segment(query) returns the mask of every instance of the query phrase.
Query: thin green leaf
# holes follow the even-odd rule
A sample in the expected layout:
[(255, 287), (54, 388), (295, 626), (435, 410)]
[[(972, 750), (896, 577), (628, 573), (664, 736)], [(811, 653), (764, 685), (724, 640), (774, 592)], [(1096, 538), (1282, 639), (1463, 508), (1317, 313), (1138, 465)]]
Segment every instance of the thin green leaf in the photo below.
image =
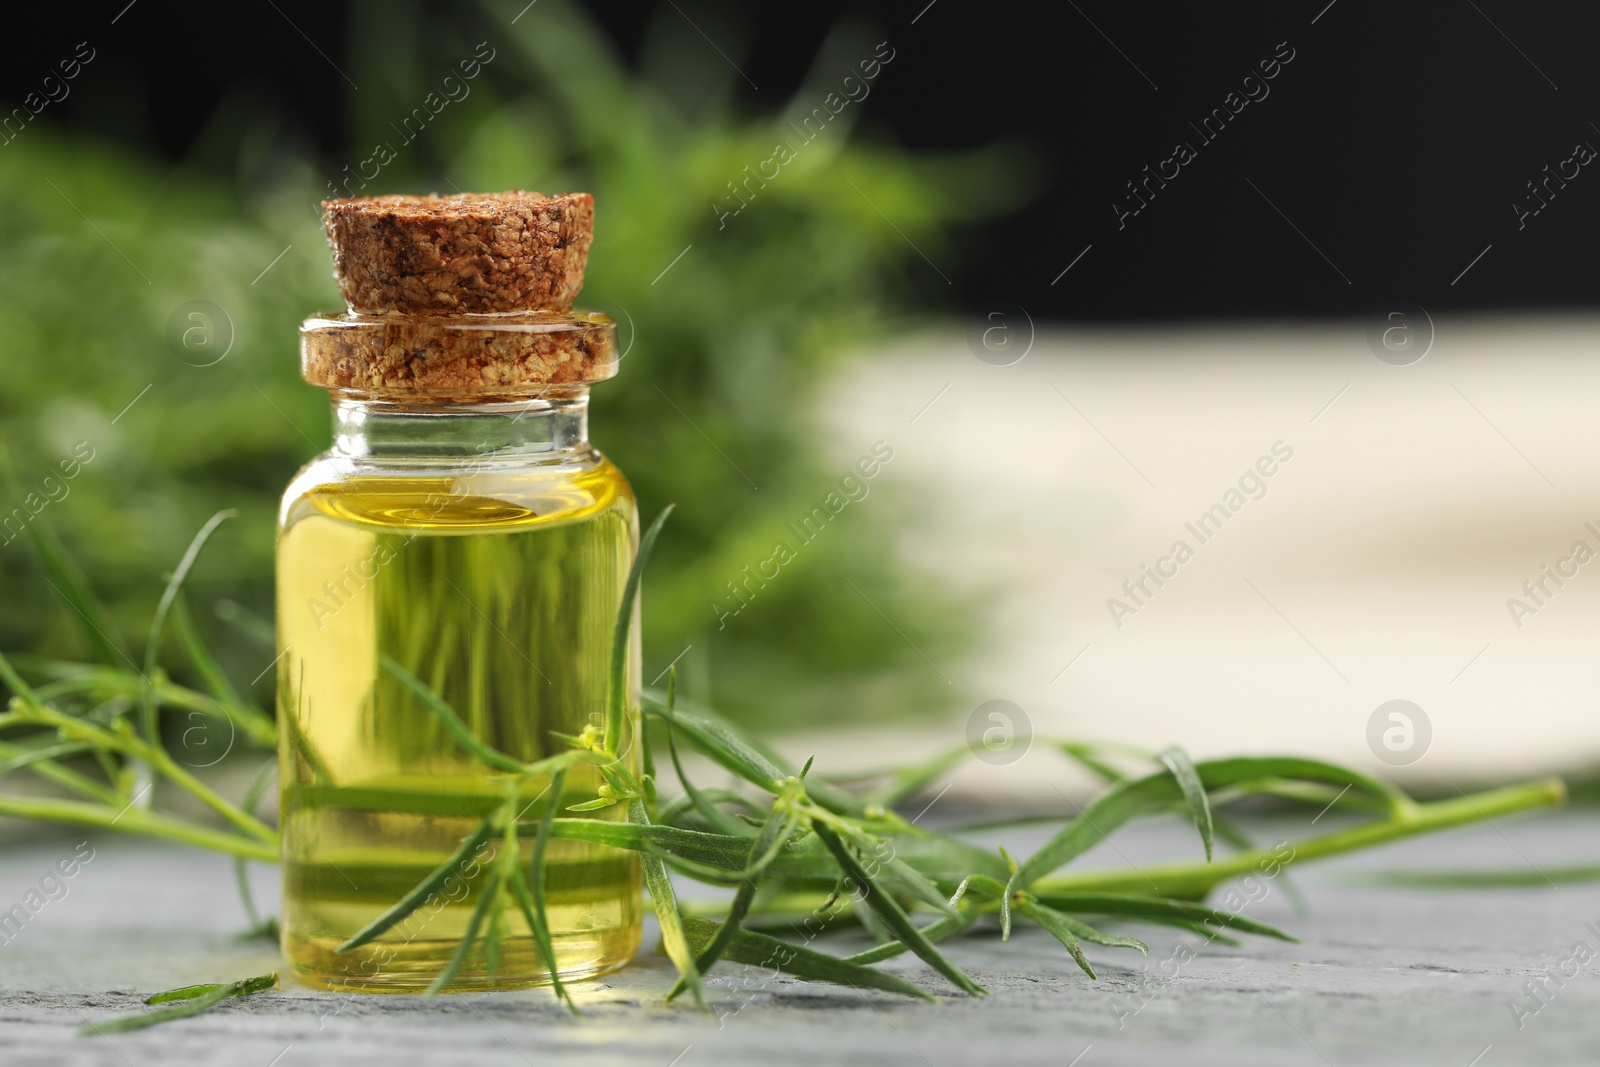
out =
[(987, 875), (975, 873), (963, 879), (949, 902), (952, 907), (960, 903), (962, 898), (970, 894), (973, 898), (985, 898), (991, 900), (1000, 900), (1006, 893), (1006, 884), (997, 878)]
[(1098, 914), (1122, 916), (1171, 918), (1201, 923), (1216, 923), (1231, 929), (1298, 943), (1298, 939), (1275, 926), (1232, 912), (1186, 901), (1132, 894), (1059, 891), (1047, 893), (1041, 892), (1035, 894), (1039, 901), (1052, 908), (1076, 914)]
[[(82, 794), (110, 804), (118, 804), (123, 802), (119, 794), (95, 781), (50, 760), (32, 762), (34, 772)], [(14, 693), (14, 698), (30, 708), (33, 714), (46, 715), (50, 714), (36, 692), (20, 675), (5, 655), (0, 654), (0, 680)], [(0, 753), (10, 758), (25, 754), (20, 746), (5, 744)], [(100, 805), (78, 805), (73, 802), (61, 802), (73, 805), (73, 810), (95, 811)], [(26, 804), (26, 800), (16, 798), (11, 802)]]
[(1400, 871), (1375, 871), (1345, 876), (1343, 880), (1357, 884), (1430, 889), (1539, 887), (1584, 884), (1600, 881), (1600, 865), (1578, 865), (1561, 867), (1543, 866), (1537, 869)]
[(1066, 948), (1079, 967), (1092, 979), (1098, 978), (1084, 954), (1080, 943), (1071, 926), (1064, 922), (1065, 916), (1043, 905), (1024, 899), (1018, 903), (1018, 909), (1026, 916), (1044, 928)]
[(742, 883), (742, 877), (740, 873), (717, 866), (708, 865), (685, 859), (660, 850), (653, 850), (669, 868), (692, 879), (706, 884), (735, 889)]
[[(132, 668), (135, 664), (120, 645), (117, 632), (109, 612), (93, 593), (86, 578), (43, 515), (36, 515), (24, 528), (24, 533), (42, 566), (47, 580), (70, 608), (69, 617), (96, 659), (109, 666), (127, 665)], [(0, 459), (0, 485), (14, 501), (23, 497), (8, 459)]]
[[(976, 909), (969, 909), (939, 919), (921, 929), (922, 935), (930, 942), (937, 942), (961, 932), (972, 926), (981, 915)], [(866, 965), (897, 956), (909, 950), (904, 941), (894, 940), (845, 958), (845, 962)]]
[(1213, 819), (1206, 791), (1192, 762), (1187, 754), (1180, 746), (1175, 745), (1162, 750), (1156, 757), (1172, 774), (1178, 784), (1191, 814), (1192, 819), (1202, 839), (1207, 861), (1211, 860), (1213, 855)]
[(276, 634), (273, 622), (259, 615), (233, 600), (224, 598), (215, 602), (213, 609), (216, 618), (233, 627), (249, 639), (264, 649), (274, 649), (276, 642)]
[[(642, 694), (644, 711), (678, 728), (695, 747), (731, 772), (770, 793), (780, 793), (787, 778), (798, 775), (791, 765), (741, 728), (707, 706), (678, 697), (675, 706), (669, 707), (660, 691), (645, 689)], [(832, 812), (860, 817), (866, 808), (865, 801), (815, 777), (807, 782), (807, 793), (810, 799)]]
[[(744, 964), (772, 969), (802, 980), (828, 982), (848, 987), (877, 989), (923, 1000), (934, 1001), (934, 996), (898, 975), (827, 955), (746, 929), (737, 931), (722, 950), (721, 958)], [(699, 951), (711, 946), (722, 925), (704, 918), (688, 917), (683, 922), (691, 946)]]
[[(279, 925), (276, 919), (269, 917), (264, 920), (258, 914), (248, 880), (247, 861), (241, 857), (234, 857), (236, 887), (250, 926), (242, 938), (263, 938), (274, 942), (278, 939)], [(267, 759), (252, 778), (241, 804), (242, 809), (248, 814), (254, 815), (258, 804), (264, 795), (267, 783), (274, 777), (277, 769), (277, 759)]]
[(21, 676), (6, 656), (0, 652), (0, 678), (12, 692), (14, 696), (31, 705), (42, 706), (44, 702), (37, 693)]
[[(25, 767), (44, 778), (89, 798), (121, 807), (127, 799), (113, 789), (96, 780), (55, 762), (52, 755), (72, 754), (70, 747), (80, 746), (78, 742), (66, 742), (32, 748), (0, 742), (0, 759), (7, 760), (0, 768), (0, 774)], [(115, 766), (109, 754), (81, 742), (81, 749), (90, 749), (99, 757), (104, 756), (102, 767), (114, 780)], [(51, 750), (51, 755), (44, 755), (46, 749)]]
[(1389, 797), (1377, 797), (1350, 789), (1314, 783), (1290, 781), (1282, 778), (1247, 779), (1212, 793), (1214, 808), (1244, 797), (1263, 795), (1275, 797), (1313, 806), (1319, 810), (1331, 807), (1360, 811), (1390, 813), (1402, 807)]
[[(1004, 877), (1009, 873), (1003, 862), (994, 852), (981, 849), (964, 841), (918, 828), (904, 828), (878, 834), (891, 850), (896, 861), (905, 863), (941, 887), (946, 895), (970, 875), (979, 874), (996, 879)], [(816, 877), (818, 869), (828, 870), (832, 863), (820, 842), (810, 838), (804, 844), (787, 850), (775, 861), (774, 875), (785, 878)], [(939, 910), (946, 910), (942, 901)]]
[[(579, 818), (559, 818), (552, 829), (552, 836), (634, 850), (649, 849), (667, 857), (721, 872), (718, 884), (731, 884), (749, 865), (752, 838), (659, 824), (647, 826)], [(975, 870), (1005, 874), (996, 856), (960, 841), (919, 831), (885, 835), (885, 840), (899, 858), (942, 885), (954, 886)], [(779, 879), (831, 883), (837, 876), (837, 865), (819, 840), (809, 837), (786, 844), (771, 860), (773, 875)]]
[(205, 983), (177, 988), (152, 995), (144, 1000), (145, 1005), (157, 1005), (188, 1000), (215, 992), (229, 989), (234, 983)]
[(947, 959), (912, 922), (896, 900), (879, 886), (849, 849), (832, 830), (821, 821), (814, 821), (813, 831), (839, 864), (840, 868), (856, 885), (859, 892), (865, 895), (867, 903), (892, 932), (925, 962), (932, 966), (959, 988), (973, 996), (984, 995), (988, 992)]
[(242, 700), (221, 666), (199, 635), (186, 599), (179, 597), (172, 604), (172, 621), (174, 632), (188, 659), (212, 694), (222, 701), (242, 706)]
[[(1108, 947), (1131, 949), (1143, 955), (1148, 955), (1148, 945), (1140, 939), (1109, 934), (1067, 915), (1055, 912), (1059, 918), (1080, 940)], [(1036, 907), (1045, 908), (1041, 903)]]
[(238, 514), (236, 510), (225, 509), (212, 515), (193, 538), (166, 585), (153, 616), (146, 648), (143, 671), (147, 684), (143, 700), (145, 736), (152, 745), (159, 744), (159, 728), (154, 683), (160, 648), (168, 616), (185, 580), (208, 539), (220, 524)]
[(523, 774), (527, 768), (524, 764), (494, 749), (479, 739), (448, 703), (423, 682), (388, 655), (382, 655), (381, 666), (416, 695), (431, 710), (458, 745), (485, 764), (500, 770)]
[(886, 781), (869, 794), (870, 801), (888, 807), (893, 807), (930, 786), (958, 763), (971, 756), (971, 749), (964, 744), (948, 750), (922, 762), (891, 772)]
[[(1079, 815), (1023, 864), (1013, 879), (1013, 886), (1026, 887), (1089, 849), (1133, 817), (1165, 810), (1182, 800), (1182, 790), (1172, 773), (1165, 769), (1148, 776), (1119, 782), (1086, 806)], [(1278, 777), (1348, 785), (1391, 799), (1398, 809), (1413, 810), (1415, 805), (1394, 788), (1362, 774), (1326, 762), (1288, 757), (1245, 757), (1201, 762), (1193, 766), (1204, 787), (1214, 789), (1253, 778)]]
[(341, 945), (335, 951), (346, 952), (361, 947), (387, 931), (419, 908), (447, 881), (465, 869), (482, 846), (489, 840), (496, 828), (495, 817), (492, 815), (484, 818), (474, 832), (465, 839), (454, 853), (396, 903)]
[(857, 894), (849, 898), (850, 911), (868, 937), (878, 944), (886, 944), (897, 940), (896, 936), (880, 917), (868, 901), (865, 894)]
[(875, 862), (880, 864), (887, 879), (905, 890), (913, 897), (939, 911), (950, 914), (953, 910), (947, 901), (947, 894), (940, 891), (933, 881), (913, 864), (900, 856), (893, 842), (875, 838), (847, 820), (841, 820), (836, 832), (863, 853), (872, 852)]
[(1256, 756), (1227, 758), (1203, 761), (1195, 766), (1208, 790), (1215, 791), (1227, 786), (1257, 783), (1258, 779), (1277, 780), (1283, 787), (1312, 786), (1334, 787), (1314, 792), (1316, 796), (1345, 794), (1340, 803), (1347, 803), (1357, 799), (1353, 794), (1363, 793), (1384, 803), (1391, 814), (1407, 815), (1415, 812), (1417, 803), (1391, 783), (1324, 761), (1292, 756)]
[(1009, 941), (1012, 924), (1011, 909), (1019, 880), (1019, 867), (1002, 844), (996, 847), (1009, 871), (1009, 876), (1000, 893), (1000, 908), (999, 915), (1003, 941)]
[(581, 1014), (560, 978), (550, 943), (548, 924), (538, 918), (536, 904), (527, 883), (526, 876), (519, 866), (509, 879), (512, 893), (539, 947), (542, 959), (549, 970), (553, 993), (567, 1006), (574, 1016)]
[(250, 703), (243, 700), (197, 630), (185, 598), (180, 597), (174, 600), (172, 618), (174, 632), (184, 653), (211, 693), (223, 708), (230, 722), (243, 726), (251, 739), (267, 747), (276, 743), (276, 728), (272, 718)]
[(661, 530), (675, 505), (668, 503), (640, 539), (639, 548), (628, 575), (619, 607), (614, 631), (609, 675), (605, 729), (606, 750), (613, 755), (619, 754), (624, 723), (627, 715), (628, 690), (627, 679), (631, 635), (637, 597), (643, 573)]
[[(1254, 840), (1230, 820), (1214, 814), (1213, 821), (1217, 835), (1239, 852), (1257, 848)], [(1293, 878), (1285, 871), (1280, 870), (1276, 877), (1276, 882), (1283, 890), (1297, 916), (1304, 917), (1310, 913), (1309, 903)]]
[(777, 833), (768, 840), (763, 833), (751, 848), (750, 852), (751, 860), (744, 873), (748, 877), (762, 874), (784, 853), (798, 828), (800, 817), (798, 811), (791, 809), (786, 815)]
[(612, 759), (596, 763), (596, 769), (612, 792), (615, 799), (627, 800), (637, 795), (643, 795), (637, 783), (620, 761)]
[(667, 727), (667, 738), (670, 758), (679, 781), (694, 810), (717, 832), (730, 835), (737, 835), (741, 832), (738, 822), (727, 813), (720, 810), (703, 796), (683, 768), (675, 742), (673, 726), (669, 723)]
[(144, 835), (207, 849), (231, 856), (243, 856), (267, 863), (277, 863), (279, 858), (277, 845), (129, 805), (124, 797), (112, 803), (91, 803), (73, 800), (44, 799), (0, 792), (0, 815), (95, 827), (99, 829)]
[(80, 1036), (97, 1036), (110, 1033), (127, 1032), (199, 1014), (230, 998), (249, 995), (275, 988), (278, 983), (278, 973), (273, 973), (229, 984), (191, 986), (152, 996), (145, 1003), (159, 1004), (183, 998), (181, 1002), (149, 1012), (116, 1018), (99, 1023), (88, 1023), (75, 1032)]
[[(697, 954), (696, 965), (702, 976), (708, 973), (737, 934), (755, 898), (763, 873), (797, 827), (798, 815), (791, 807), (783, 811), (775, 804), (750, 851), (752, 860), (743, 873), (743, 881), (715, 938)], [(681, 979), (668, 994), (668, 1002), (683, 990), (684, 984)]]
[(740, 777), (771, 793), (778, 793), (789, 773), (775, 756), (719, 716), (680, 698), (671, 709), (653, 692), (646, 691), (643, 698), (644, 709), (685, 735), (705, 754)]
[(1243, 946), (1243, 941), (1223, 934), (1198, 922), (1175, 918), (1146, 915), (1138, 917), (1138, 921), (1153, 924), (1173, 927), (1190, 931), (1208, 941), (1232, 947)]
[(735, 837), (676, 827), (636, 822), (620, 823), (591, 819), (559, 818), (552, 823), (551, 836), (560, 839), (577, 840), (619, 848), (669, 855), (737, 874), (747, 867), (751, 838)]
[(1148, 751), (1132, 746), (1102, 742), (1092, 742), (1063, 740), (1055, 742), (1055, 746), (1066, 756), (1109, 784), (1128, 778), (1128, 774), (1106, 760), (1106, 756), (1118, 756), (1150, 761), (1154, 757)]
[(1148, 956), (1148, 947), (1144, 942), (1134, 938), (1110, 935), (1035, 900), (1026, 898), (1018, 905), (1023, 914), (1044, 928), (1066, 947), (1080, 967), (1093, 979), (1098, 978), (1081, 949), (1080, 940), (1105, 946), (1131, 949)]
[[(550, 972), (553, 991), (577, 1015), (578, 1008), (560, 978), (547, 914), (545, 880), (545, 858), (555, 816), (564, 787), (567, 771), (563, 768), (552, 774), (547, 790), (550, 798), (541, 816), (532, 850), (528, 880), (532, 888), (523, 904), (532, 931), (542, 957)], [(514, 889), (523, 883), (514, 882)]]
[(55, 742), (39, 746), (30, 746), (19, 744), (0, 743), (0, 776), (42, 761), (50, 761), (60, 757), (76, 755), (90, 750), (93, 746), (84, 742)]
[[(748, 798), (734, 790), (711, 787), (702, 787), (698, 790), (704, 799), (720, 807), (729, 806), (741, 809), (734, 813), (735, 817), (753, 827), (759, 827), (763, 819), (764, 809), (756, 805)], [(664, 805), (655, 823), (675, 825), (694, 807), (686, 795), (673, 798)]]
[[(694, 953), (686, 937), (684, 923), (670, 879), (660, 858), (651, 851), (646, 850), (639, 853), (646, 884), (661, 928), (662, 940), (666, 953), (678, 970), (681, 979), (688, 987), (702, 1011), (708, 1010)], [(637, 826), (649, 826), (648, 817), (641, 799), (635, 798), (629, 805), (630, 821)]]
[(576, 812), (584, 812), (608, 808), (622, 802), (619, 798), (611, 797), (605, 797), (570, 805), (564, 810)]
[(467, 927), (450, 959), (425, 990), (424, 997), (435, 996), (453, 981), (470, 956), (479, 932), (498, 899), (502, 875), (497, 869), (490, 873), (487, 882), (480, 892), (478, 901), (469, 919)]
[[(650, 723), (641, 715), (639, 721), (639, 740), (641, 751), (641, 781), (648, 811), (653, 819), (657, 819), (658, 805), (657, 771)], [(675, 699), (676, 685), (676, 664), (668, 664), (668, 692), (669, 704)]]
[[(280, 705), (278, 720), (287, 730), (291, 751), (304, 761), (311, 774), (313, 782), (331, 784), (334, 779), (328, 766), (304, 732), (301, 721), (303, 702), (306, 698), (304, 682), (304, 660), (300, 664), (299, 676), (294, 692), (296, 706), (292, 711)], [(285, 776), (292, 780), (293, 769)]]
[(489, 984), (493, 984), (499, 973), (503, 955), (504, 911), (499, 901), (503, 898), (506, 892), (506, 875), (496, 879), (495, 891), (496, 903), (489, 905), (489, 914), (484, 936), (484, 981)]

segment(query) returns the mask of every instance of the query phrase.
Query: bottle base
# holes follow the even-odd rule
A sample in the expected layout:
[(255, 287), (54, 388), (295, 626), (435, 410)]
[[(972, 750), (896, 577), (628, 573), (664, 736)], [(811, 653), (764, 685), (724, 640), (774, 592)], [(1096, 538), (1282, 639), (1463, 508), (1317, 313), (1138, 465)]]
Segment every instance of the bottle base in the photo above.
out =
[[(425, 992), (459, 946), (455, 941), (414, 942), (402, 946), (370, 945), (349, 953), (336, 953), (338, 941), (311, 938), (285, 948), (289, 972), (299, 985), (328, 991), (370, 994), (419, 994)], [(489, 976), (480, 955), (469, 962), (441, 992), (454, 993), (516, 990), (550, 985), (553, 979), (531, 940), (519, 939), (506, 944), (494, 977)], [(637, 934), (629, 944), (613, 944), (600, 951), (591, 943), (589, 953), (572, 946), (557, 944), (558, 974), (563, 983), (583, 981), (617, 971), (631, 962), (638, 950)]]

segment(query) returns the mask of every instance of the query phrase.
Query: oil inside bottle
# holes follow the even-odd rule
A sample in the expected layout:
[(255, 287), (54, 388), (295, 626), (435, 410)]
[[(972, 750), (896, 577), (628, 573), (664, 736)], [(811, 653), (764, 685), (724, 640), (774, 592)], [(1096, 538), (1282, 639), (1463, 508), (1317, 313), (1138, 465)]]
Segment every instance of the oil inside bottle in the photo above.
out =
[[(464, 878), (377, 940), (345, 954), (335, 948), (395, 903), (446, 859), (503, 797), (503, 779), (461, 750), (427, 707), (380, 665), (387, 655), (443, 696), (483, 741), (515, 758), (530, 762), (568, 749), (553, 733), (575, 735), (602, 721), (615, 616), (637, 539), (636, 506), (626, 479), (607, 460), (579, 468), (476, 470), (453, 477), (329, 475), (308, 468), (286, 497), (278, 549), (281, 824), (284, 843), (284, 953), (302, 980), (328, 988), (395, 992), (424, 989), (456, 950), (476, 903), (494, 848)], [(633, 853), (574, 841), (551, 840), (545, 855), (546, 899), (558, 970), (563, 978), (600, 974), (630, 960), (639, 940), (640, 874)], [(504, 951), (492, 978), (481, 957), (469, 959), (451, 989), (513, 988), (549, 981), (549, 971), (517, 907), (500, 912)], [(596, 797), (601, 780), (591, 766), (568, 773), (561, 798), (548, 796), (547, 780), (526, 783), (519, 843), (527, 863), (535, 824), (551, 802), (561, 810)], [(616, 805), (584, 816), (624, 820), (625, 807)], [(630, 706), (638, 675), (636, 647), (630, 659)]]

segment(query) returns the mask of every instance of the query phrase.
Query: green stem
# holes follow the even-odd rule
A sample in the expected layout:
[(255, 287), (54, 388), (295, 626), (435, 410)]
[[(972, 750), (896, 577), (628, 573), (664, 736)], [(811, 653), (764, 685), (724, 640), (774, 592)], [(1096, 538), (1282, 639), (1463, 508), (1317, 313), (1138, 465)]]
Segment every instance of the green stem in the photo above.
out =
[[(215, 718), (225, 719), (244, 732), (259, 747), (271, 747), (277, 741), (274, 720), (259, 710), (239, 702), (229, 702), (172, 682), (158, 673), (150, 684), (160, 705), (186, 710), (197, 711)], [(146, 689), (146, 682), (136, 675), (109, 670), (96, 671), (37, 686), (33, 693), (40, 703), (48, 703), (64, 696), (85, 695), (107, 697), (121, 696), (136, 700), (142, 697)]]
[(259, 711), (242, 704), (232, 704), (197, 691), (159, 680), (154, 687), (160, 703), (170, 707), (196, 711), (226, 720), (243, 731), (257, 747), (272, 747), (276, 742), (276, 727), (274, 721)]
[[(278, 721), (286, 728), (291, 750), (304, 760), (311, 772), (313, 784), (325, 784), (332, 788), (333, 777), (325, 761), (304, 732), (301, 720), (305, 697), (304, 676), (304, 665), (303, 660), (300, 665), (299, 677), (294, 690), (293, 707), (289, 707), (283, 697), (284, 686), (280, 686)], [(291, 771), (282, 775), (284, 779), (291, 780), (298, 776)]]
[[(51, 759), (33, 760), (27, 764), (27, 769), (55, 783), (85, 796), (111, 804), (120, 803), (121, 799), (116, 791)], [(21, 746), (0, 742), (0, 759), (13, 758), (26, 755), (28, 751)]]
[(175, 763), (161, 746), (146, 743), (130, 733), (120, 733), (103, 729), (78, 719), (24, 696), (23, 700), (29, 716), (42, 724), (54, 726), (69, 738), (86, 741), (102, 748), (119, 751), (132, 758), (143, 761), (194, 796), (235, 827), (259, 840), (276, 844), (277, 835), (271, 828), (223, 798)]
[(170, 780), (189, 792), (209, 808), (240, 830), (261, 840), (276, 845), (279, 837), (274, 830), (216, 793), (170, 759), (164, 750), (155, 747), (146, 758), (153, 766)]
[(1086, 890), (1126, 892), (1198, 900), (1218, 884), (1274, 864), (1283, 865), (1357, 850), (1408, 837), (1565, 801), (1565, 785), (1559, 778), (1550, 778), (1419, 805), (1408, 812), (1316, 837), (1290, 843), (1294, 854), (1287, 860), (1273, 849), (1262, 848), (1236, 853), (1216, 862), (1177, 864), (1126, 871), (1104, 871), (1057, 875), (1040, 880), (1029, 887), (1037, 891)]
[(131, 806), (119, 811), (108, 806), (68, 800), (39, 800), (0, 794), (0, 814), (18, 818), (48, 820), (132, 833), (173, 841), (266, 863), (278, 863), (278, 850), (275, 835), (269, 843), (193, 825)]

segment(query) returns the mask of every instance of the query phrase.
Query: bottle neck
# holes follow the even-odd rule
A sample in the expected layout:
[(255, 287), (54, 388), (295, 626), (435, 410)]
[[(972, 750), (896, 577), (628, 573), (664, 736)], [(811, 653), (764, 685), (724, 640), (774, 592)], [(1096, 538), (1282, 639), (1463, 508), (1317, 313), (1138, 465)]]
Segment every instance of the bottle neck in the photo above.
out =
[(561, 396), (517, 401), (398, 403), (338, 393), (333, 393), (333, 453), (370, 461), (502, 459), (523, 461), (562, 460), (569, 453), (588, 450), (587, 421), (588, 387), (564, 386)]

